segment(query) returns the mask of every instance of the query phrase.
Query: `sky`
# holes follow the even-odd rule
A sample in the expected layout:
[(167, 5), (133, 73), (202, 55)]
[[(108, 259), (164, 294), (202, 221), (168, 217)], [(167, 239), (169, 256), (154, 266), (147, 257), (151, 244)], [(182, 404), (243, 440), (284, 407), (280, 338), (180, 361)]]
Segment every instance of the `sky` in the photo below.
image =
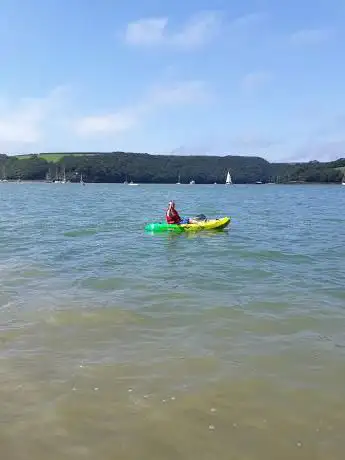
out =
[(345, 156), (345, 93), (344, 89), (345, 61), (345, 0), (212, 0), (178, 0), (167, 2), (155, 0), (0, 0), (0, 152), (7, 154), (76, 151), (128, 151), (160, 154), (257, 155), (272, 161), (326, 161)]

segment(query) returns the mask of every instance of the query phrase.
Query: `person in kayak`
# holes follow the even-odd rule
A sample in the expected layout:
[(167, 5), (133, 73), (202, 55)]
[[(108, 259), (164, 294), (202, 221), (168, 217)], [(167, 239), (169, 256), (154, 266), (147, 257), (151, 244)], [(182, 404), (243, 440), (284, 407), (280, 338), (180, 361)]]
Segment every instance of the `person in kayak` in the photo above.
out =
[(175, 207), (175, 203), (174, 201), (170, 201), (166, 213), (166, 222), (169, 224), (184, 224), (197, 223), (197, 221), (193, 219), (187, 218), (181, 218), (178, 212)]
[(180, 224), (182, 220), (178, 212), (175, 207), (175, 203), (174, 201), (170, 201), (166, 212), (166, 222), (169, 224)]

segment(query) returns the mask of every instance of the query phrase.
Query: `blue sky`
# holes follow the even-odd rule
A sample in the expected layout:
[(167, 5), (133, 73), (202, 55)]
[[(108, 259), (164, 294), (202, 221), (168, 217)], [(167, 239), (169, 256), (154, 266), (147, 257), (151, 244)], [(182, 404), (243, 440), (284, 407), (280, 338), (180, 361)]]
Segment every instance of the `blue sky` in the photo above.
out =
[(345, 93), (344, 88), (345, 2), (340, 0), (292, 0), (288, 2), (269, 0), (215, 1), (195, 0), (164, 2), (156, 0), (127, 1), (95, 0), (2, 0), (0, 4), (0, 151), (8, 154), (47, 151), (106, 151), (119, 150), (155, 153), (260, 155), (271, 161), (326, 160), (345, 156)]

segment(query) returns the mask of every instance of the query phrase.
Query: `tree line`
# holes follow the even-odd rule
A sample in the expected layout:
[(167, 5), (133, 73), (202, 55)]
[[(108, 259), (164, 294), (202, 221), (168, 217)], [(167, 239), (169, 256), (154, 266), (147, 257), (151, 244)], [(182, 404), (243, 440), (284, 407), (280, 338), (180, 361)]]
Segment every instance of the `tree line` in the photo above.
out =
[(68, 181), (78, 181), (81, 175), (88, 182), (120, 183), (126, 181), (131, 181), (145, 183), (176, 183), (179, 179), (181, 183), (188, 183), (192, 180), (199, 184), (215, 183), (224, 183), (226, 174), (229, 169), (234, 183), (276, 182), (280, 183), (303, 182), (334, 183), (341, 182), (345, 169), (345, 158), (330, 162), (320, 162), (314, 161), (302, 163), (271, 163), (261, 157), (233, 156), (195, 156), (153, 155), (142, 153), (113, 152), (109, 153), (91, 153), (37, 154), (22, 156), (14, 156), (0, 155), (0, 179), (15, 180), (44, 180), (51, 181), (58, 180), (65, 176)]

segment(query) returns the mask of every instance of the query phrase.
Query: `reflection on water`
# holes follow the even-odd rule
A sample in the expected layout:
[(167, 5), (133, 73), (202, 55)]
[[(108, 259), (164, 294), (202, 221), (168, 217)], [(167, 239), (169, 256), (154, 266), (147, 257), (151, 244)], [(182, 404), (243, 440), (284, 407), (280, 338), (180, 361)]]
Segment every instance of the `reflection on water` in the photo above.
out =
[(149, 231), (145, 231), (146, 234), (153, 237), (170, 239), (183, 238), (195, 239), (202, 238), (210, 238), (229, 234), (230, 229), (226, 229), (218, 230), (205, 230), (201, 231), (181, 232), (176, 233), (174, 232), (158, 232), (160, 233)]

